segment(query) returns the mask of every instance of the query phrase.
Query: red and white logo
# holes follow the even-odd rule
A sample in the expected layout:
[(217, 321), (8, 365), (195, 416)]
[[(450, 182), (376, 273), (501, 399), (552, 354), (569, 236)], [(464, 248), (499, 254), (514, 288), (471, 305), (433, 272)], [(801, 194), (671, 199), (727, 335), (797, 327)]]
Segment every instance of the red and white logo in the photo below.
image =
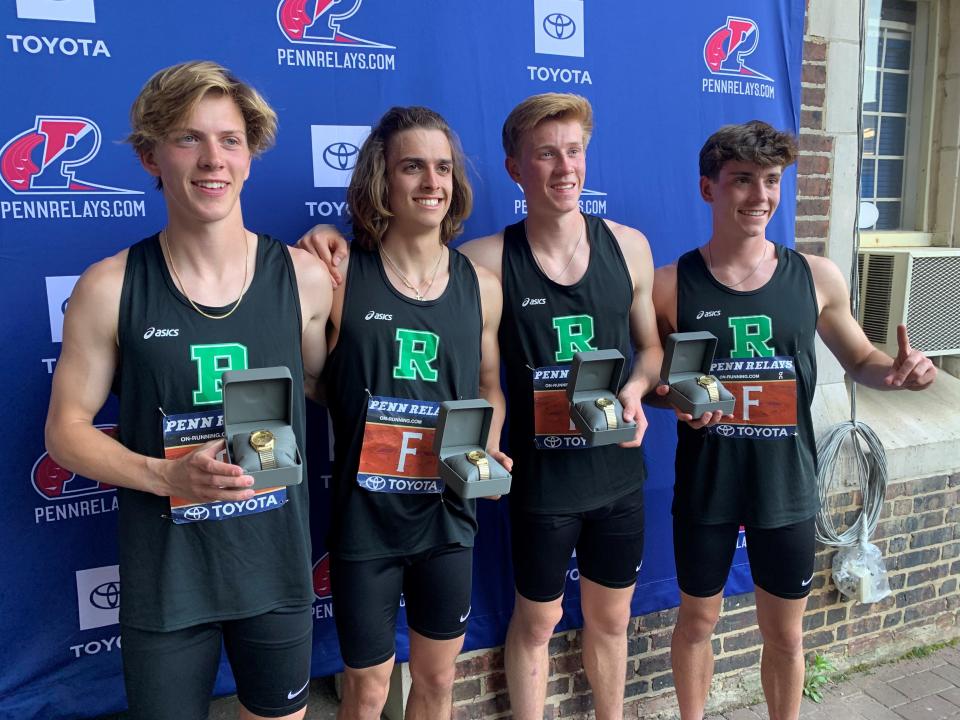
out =
[(78, 195), (127, 194), (143, 194), (142, 192), (100, 184), (76, 178), (76, 169), (94, 160), (101, 146), (101, 130), (91, 119), (80, 117), (37, 115), (33, 127), (13, 137), (0, 150), (0, 182), (13, 193), (19, 195), (53, 195), (57, 194)]
[(341, 31), (341, 23), (352, 17), (359, 11), (363, 0), (280, 0), (277, 9), (277, 21), (282, 33), (290, 42), (346, 48), (375, 48), (394, 49), (394, 46), (351, 35)]
[(758, 24), (752, 19), (728, 16), (724, 25), (713, 32), (706, 40), (703, 51), (704, 61), (709, 71), (715, 75), (723, 75), (772, 81), (774, 79), (747, 66), (745, 59), (757, 49), (760, 36)]
[(332, 598), (332, 593), (330, 577), (330, 558), (329, 553), (326, 553), (314, 564), (312, 577), (315, 596), (317, 600), (327, 600)]
[[(62, 467), (45, 452), (34, 464), (31, 474), (31, 481), (36, 491), (48, 501), (72, 500), (84, 496), (95, 495), (115, 491), (114, 486), (88, 479)], [(116, 437), (116, 425), (97, 425), (99, 429), (112, 437)]]

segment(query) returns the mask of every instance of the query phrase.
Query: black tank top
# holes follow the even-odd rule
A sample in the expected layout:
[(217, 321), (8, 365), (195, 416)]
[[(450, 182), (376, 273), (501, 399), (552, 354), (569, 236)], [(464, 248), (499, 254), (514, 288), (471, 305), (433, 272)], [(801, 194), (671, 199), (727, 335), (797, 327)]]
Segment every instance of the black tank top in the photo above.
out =
[[(300, 447), (304, 447), (304, 400), (302, 391), (301, 318), (296, 279), (288, 250), (280, 242), (263, 235), (258, 236), (255, 275), (237, 310), (226, 319), (212, 320), (198, 314), (171, 281), (156, 234), (129, 248), (121, 296), (118, 329), (120, 359), (114, 389), (120, 400), (118, 439), (132, 451), (157, 458), (180, 454), (222, 434), (222, 393), (219, 378), (224, 370), (286, 365), (294, 379), (293, 425)], [(145, 630), (169, 631), (200, 623), (254, 616), (278, 607), (309, 604), (312, 600), (306, 467), (303, 484), (260, 496), (250, 503), (213, 503), (187, 508), (183, 525), (172, 522), (170, 499), (130, 489), (119, 489), (119, 542), (121, 585), (121, 623)], [(223, 314), (228, 308), (203, 308), (212, 314)]]
[(677, 331), (709, 331), (719, 338), (712, 371), (737, 398), (733, 421), (707, 430), (693, 430), (685, 423), (678, 423), (674, 514), (704, 524), (735, 522), (765, 528), (779, 527), (808, 519), (818, 511), (819, 503), (816, 485), (816, 452), (810, 410), (816, 384), (815, 339), (818, 311), (815, 288), (807, 261), (799, 253), (775, 244), (778, 262), (772, 278), (760, 289), (740, 293), (721, 284), (712, 276), (697, 249), (681, 256), (677, 268)]
[(436, 300), (420, 301), (402, 295), (388, 281), (379, 254), (352, 246), (339, 334), (324, 374), (335, 438), (331, 527), (328, 545), (341, 559), (356, 560), (407, 555), (450, 544), (472, 547), (476, 530), (475, 501), (465, 501), (443, 487), (432, 451), (433, 433), (441, 400), (478, 398), (483, 311), (476, 272), (469, 261), (455, 249), (449, 251), (449, 284)]
[(642, 450), (607, 446), (587, 448), (584, 438), (571, 425), (565, 390), (567, 373), (576, 351), (618, 349), (628, 360), (621, 383), (626, 380), (633, 351), (628, 321), (633, 294), (631, 277), (617, 241), (601, 218), (585, 215), (590, 251), (588, 268), (579, 282), (568, 286), (555, 283), (540, 270), (528, 244), (523, 220), (504, 229), (502, 269), (504, 300), (499, 336), (510, 403), (509, 422), (510, 451), (514, 461), (511, 503), (533, 513), (576, 512), (598, 508), (641, 487), (645, 474)]

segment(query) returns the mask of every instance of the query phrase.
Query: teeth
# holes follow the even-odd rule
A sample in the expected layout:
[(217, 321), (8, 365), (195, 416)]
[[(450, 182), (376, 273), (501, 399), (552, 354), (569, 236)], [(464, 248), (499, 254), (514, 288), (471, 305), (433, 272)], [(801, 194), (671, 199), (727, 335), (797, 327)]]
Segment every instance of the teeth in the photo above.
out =
[(225, 187), (226, 183), (222, 182), (212, 181), (197, 181), (195, 184), (203, 188), (210, 189), (221, 189)]
[(755, 211), (740, 210), (741, 213), (749, 216), (760, 217), (765, 215), (766, 211), (759, 210)]
[(575, 185), (574, 183), (566, 183), (568, 184), (563, 184), (555, 185), (554, 188), (560, 190), (567, 190), (572, 189), (576, 186)]
[(429, 207), (437, 207), (440, 203), (439, 199), (433, 198), (423, 198), (415, 200), (420, 204)]

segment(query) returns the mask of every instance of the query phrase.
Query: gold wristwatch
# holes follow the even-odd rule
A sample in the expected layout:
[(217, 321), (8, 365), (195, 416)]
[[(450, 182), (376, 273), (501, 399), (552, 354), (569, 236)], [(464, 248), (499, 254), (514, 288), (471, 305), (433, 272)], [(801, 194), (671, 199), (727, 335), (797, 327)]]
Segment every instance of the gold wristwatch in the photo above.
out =
[(614, 401), (608, 398), (600, 398), (595, 401), (595, 406), (604, 412), (608, 430), (617, 429), (618, 425)]
[(714, 403), (719, 401), (719, 388), (717, 378), (711, 375), (704, 375), (697, 378), (697, 383), (707, 391), (709, 401)]
[(485, 452), (481, 450), (474, 450), (467, 453), (466, 456), (467, 460), (478, 468), (480, 480), (490, 480), (489, 464), (487, 456)]
[(261, 470), (266, 470), (275, 469), (277, 466), (274, 453), (275, 443), (275, 439), (273, 433), (268, 430), (258, 430), (251, 433), (249, 441), (250, 445), (257, 453), (260, 460)]

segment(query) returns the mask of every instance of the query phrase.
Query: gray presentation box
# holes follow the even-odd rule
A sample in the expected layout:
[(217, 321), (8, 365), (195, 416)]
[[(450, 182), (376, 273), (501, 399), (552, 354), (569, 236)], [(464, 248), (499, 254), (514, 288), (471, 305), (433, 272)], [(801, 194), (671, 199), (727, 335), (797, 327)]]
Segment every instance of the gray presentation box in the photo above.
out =
[(718, 381), (717, 385), (719, 400), (711, 403), (706, 389), (698, 385), (696, 381), (700, 376), (709, 375), (717, 344), (717, 338), (710, 332), (700, 331), (693, 332), (675, 333), (668, 335), (664, 348), (664, 356), (660, 376), (662, 381), (671, 387), (666, 399), (683, 412), (691, 414), (694, 418), (698, 418), (704, 413), (719, 410), (724, 414), (731, 414), (735, 408), (735, 397)]
[[(224, 372), (222, 376), (223, 408), (228, 462), (235, 463), (232, 452), (233, 440), (236, 435), (248, 434), (257, 430), (286, 431), (292, 436), (293, 381), (289, 369), (283, 366)], [(248, 473), (254, 480), (254, 489), (295, 485), (302, 482), (302, 457), (298, 447), (294, 447), (295, 463), (289, 466), (266, 470), (260, 470)]]
[(493, 413), (493, 406), (486, 399), (442, 401), (434, 441), (434, 451), (438, 457), (440, 476), (451, 490), (464, 499), (504, 495), (510, 492), (512, 476), (500, 463), (488, 454), (490, 478), (486, 480), (479, 479), (479, 469), (466, 460), (466, 454), (475, 450), (486, 451)]
[[(576, 353), (570, 370), (566, 392), (571, 405), (570, 412), (572, 420), (590, 446), (600, 446), (632, 441), (636, 431), (636, 423), (623, 421), (623, 408), (617, 396), (625, 362), (624, 356), (617, 350), (607, 349)], [(618, 424), (617, 429), (597, 429), (594, 423), (605, 422), (604, 412), (594, 405), (600, 397), (613, 401)]]

